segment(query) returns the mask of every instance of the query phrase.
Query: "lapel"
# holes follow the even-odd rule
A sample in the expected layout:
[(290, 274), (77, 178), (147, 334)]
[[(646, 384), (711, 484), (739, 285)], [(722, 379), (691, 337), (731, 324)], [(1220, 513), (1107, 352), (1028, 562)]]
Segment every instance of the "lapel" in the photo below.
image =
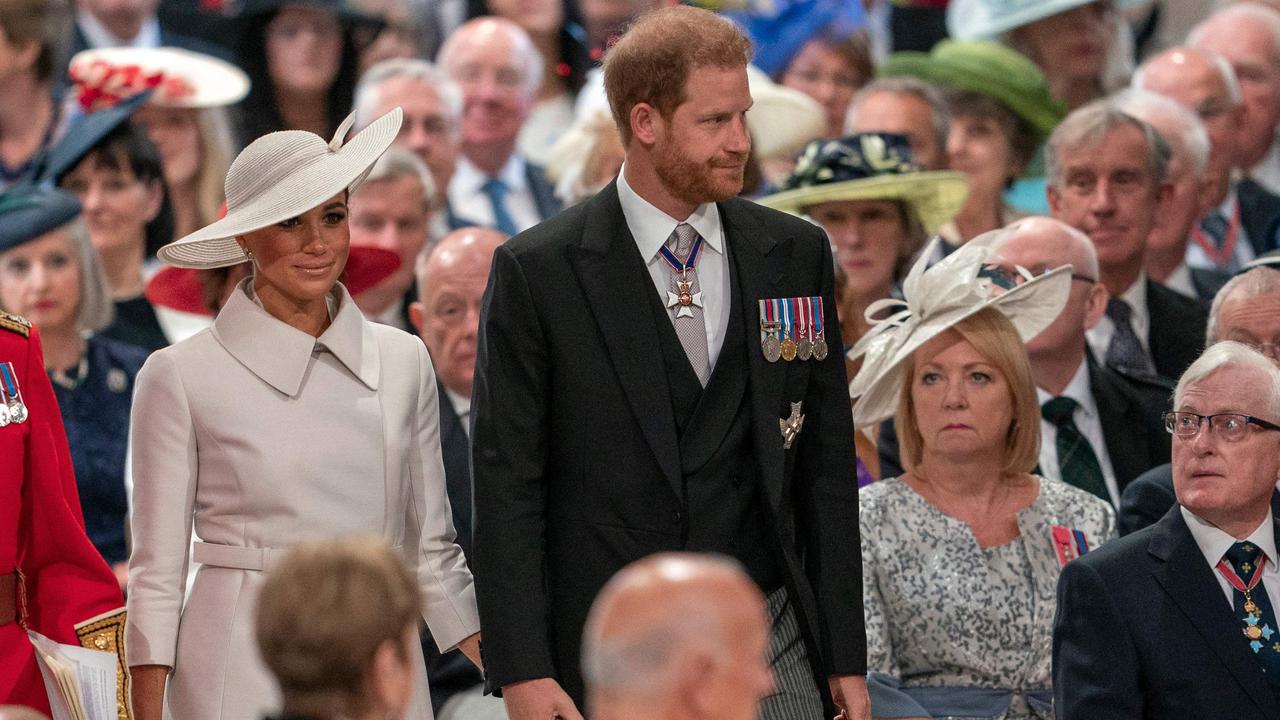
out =
[(470, 549), (472, 525), (471, 520), (473, 503), (469, 467), (469, 441), (464, 428), (443, 385), (437, 380), (440, 427), (440, 440), (442, 459), (444, 465), (447, 494), (451, 507), (459, 542), (465, 552)]
[(1153, 571), (1153, 576), (1194, 627), (1244, 693), (1266, 712), (1274, 712), (1276, 703), (1259, 664), (1248, 652), (1240, 637), (1238, 623), (1226, 604), (1219, 585), (1183, 519), (1179, 506), (1175, 505), (1157, 524), (1148, 547), (1149, 554), (1164, 562)]
[(1117, 480), (1118, 490), (1122, 491), (1128, 483), (1151, 466), (1146, 455), (1147, 442), (1142, 430), (1150, 425), (1135, 416), (1135, 408), (1115, 385), (1115, 380), (1110, 371), (1098, 365), (1090, 353), (1085, 352), (1091, 388), (1097, 408), (1107, 453)]
[(744, 331), (742, 335), (748, 364), (748, 390), (751, 396), (753, 427), (760, 471), (771, 506), (776, 509), (780, 505), (784, 478), (784, 456), (778, 421), (788, 362), (769, 363), (761, 352), (758, 310), (758, 300), (779, 297), (781, 284), (787, 271), (790, 258), (790, 244), (770, 234), (767, 226), (762, 225), (748, 214), (749, 203), (731, 200), (718, 204), (725, 227), (726, 243), (736, 259), (737, 288), (740, 293), (739, 306)]
[(557, 214), (562, 208), (562, 204), (555, 194), (554, 188), (548, 180), (540, 167), (525, 161), (525, 175), (539, 215), (542, 220), (546, 220)]
[(656, 292), (622, 212), (615, 181), (587, 203), (581, 240), (570, 258), (633, 414), (662, 471), (677, 497), (684, 498), (683, 479), (677, 451), (678, 439), (655, 319), (649, 303)]

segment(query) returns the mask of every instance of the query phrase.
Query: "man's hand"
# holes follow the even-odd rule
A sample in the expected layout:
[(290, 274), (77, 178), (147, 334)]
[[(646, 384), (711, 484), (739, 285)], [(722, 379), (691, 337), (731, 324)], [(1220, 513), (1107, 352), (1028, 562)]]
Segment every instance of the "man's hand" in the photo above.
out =
[(570, 698), (559, 685), (557, 681), (551, 678), (538, 678), (503, 686), (502, 691), (509, 720), (551, 720), (556, 717), (565, 720), (584, 720)]
[(865, 676), (855, 675), (830, 676), (829, 682), (833, 700), (841, 710), (841, 720), (871, 720), (870, 704), (867, 689)]

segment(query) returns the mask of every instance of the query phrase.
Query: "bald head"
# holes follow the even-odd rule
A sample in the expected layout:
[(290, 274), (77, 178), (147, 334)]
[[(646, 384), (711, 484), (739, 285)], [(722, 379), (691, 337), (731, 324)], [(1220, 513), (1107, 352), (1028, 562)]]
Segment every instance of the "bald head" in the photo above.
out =
[(1195, 28), (1188, 37), (1188, 45), (1218, 54), (1231, 64), (1238, 80), (1243, 102), (1243, 112), (1236, 160), (1239, 167), (1248, 169), (1263, 160), (1274, 141), (1274, 132), (1280, 120), (1280, 14), (1274, 8), (1255, 3), (1242, 3), (1223, 8)]
[(608, 720), (631, 718), (754, 720), (758, 711), (758, 700), (771, 690), (771, 677), (765, 658), (769, 632), (764, 595), (733, 560), (718, 557), (676, 553), (653, 555), (627, 566), (605, 585), (593, 605), (584, 632), (583, 665), (593, 717)]
[(415, 266), (419, 300), (410, 306), (410, 319), (430, 353), (437, 376), (446, 389), (461, 397), (469, 398), (471, 394), (480, 310), (493, 253), (507, 239), (503, 233), (487, 228), (465, 228), (450, 233), (418, 258)]
[(1029, 217), (1014, 222), (1005, 228), (1003, 236), (995, 242), (994, 246), (999, 256), (1007, 262), (1027, 268), (1037, 275), (1046, 270), (1070, 264), (1075, 273), (1097, 279), (1099, 271), (1098, 262), (1095, 250), (1088, 236), (1065, 223), (1049, 217)]

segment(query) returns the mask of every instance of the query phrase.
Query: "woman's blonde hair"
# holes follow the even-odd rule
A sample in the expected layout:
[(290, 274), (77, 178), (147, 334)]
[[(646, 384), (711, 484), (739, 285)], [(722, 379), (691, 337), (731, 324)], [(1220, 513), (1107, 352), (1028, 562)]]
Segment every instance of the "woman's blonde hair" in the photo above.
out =
[(230, 122), (225, 108), (207, 108), (196, 111), (201, 156), (197, 190), (198, 227), (203, 227), (218, 220), (225, 198), (224, 181), (235, 155), (235, 148), (232, 138)]
[(407, 663), (410, 656), (405, 641), (406, 630), (418, 621), (422, 600), (417, 586), (400, 558), (379, 539), (356, 539), (297, 546), (269, 575), (263, 585), (256, 610), (257, 641), (264, 663), (279, 682), (287, 710), (293, 712), (323, 710), (345, 716), (358, 717), (368, 711), (368, 682), (376, 652), (389, 640)]
[[(1012, 408), (1012, 421), (1008, 430), (1005, 459), (1001, 469), (1002, 475), (1009, 476), (1032, 471), (1038, 463), (1040, 444), (1040, 412), (1039, 403), (1024, 342), (1013, 324), (1003, 313), (993, 308), (985, 308), (962, 320), (950, 329), (958, 334), (1003, 375), (1010, 392)], [(912, 393), (916, 359), (914, 352), (904, 363), (902, 384), (894, 425), (900, 444), (900, 456), (905, 470), (914, 472), (923, 455), (924, 441), (919, 429)]]

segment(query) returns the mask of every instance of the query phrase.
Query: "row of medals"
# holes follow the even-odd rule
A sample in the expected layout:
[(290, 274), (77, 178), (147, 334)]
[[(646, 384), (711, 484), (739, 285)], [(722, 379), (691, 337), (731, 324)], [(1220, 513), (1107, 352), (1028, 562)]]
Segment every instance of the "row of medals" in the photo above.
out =
[(28, 410), (21, 398), (20, 391), (10, 396), (0, 382), (0, 427), (4, 427), (10, 424), (20, 424), (28, 420)]
[(765, 321), (761, 323), (763, 336), (762, 345), (763, 353), (767, 361), (772, 363), (780, 360), (792, 361), (798, 358), (803, 361), (812, 358), (822, 361), (828, 356), (829, 349), (822, 333), (812, 338), (808, 333), (798, 341), (789, 336), (782, 338), (781, 323)]

